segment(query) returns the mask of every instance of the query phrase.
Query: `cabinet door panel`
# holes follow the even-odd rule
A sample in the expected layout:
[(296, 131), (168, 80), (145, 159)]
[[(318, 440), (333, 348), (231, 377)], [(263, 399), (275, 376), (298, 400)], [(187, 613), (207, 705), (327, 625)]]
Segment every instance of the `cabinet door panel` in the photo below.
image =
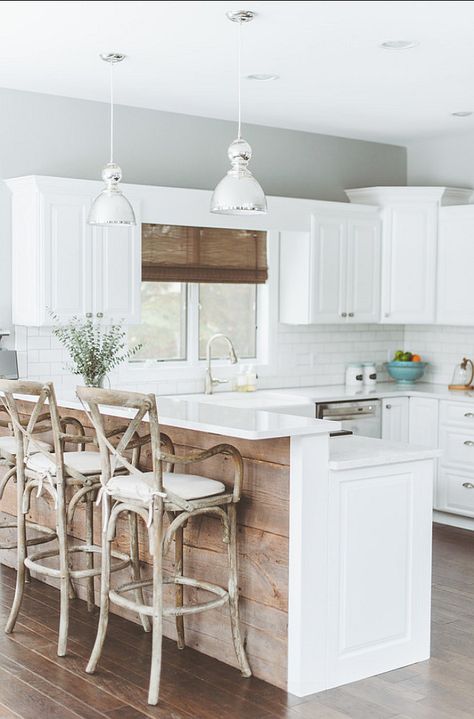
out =
[(441, 511), (445, 511), (466, 516), (474, 516), (474, 484), (472, 472), (463, 472), (451, 467), (446, 467), (442, 466), (439, 473), (437, 485), (437, 494), (435, 508)]
[(311, 245), (313, 240), (310, 232), (304, 232), (282, 231), (280, 235), (279, 288), (279, 318), (281, 323), (292, 324), (308, 324), (312, 322), (311, 291), (312, 274)]
[(439, 237), (438, 264), (437, 322), (441, 324), (460, 325), (474, 325), (474, 310), (472, 276), (472, 268), (474, 264), (474, 212), (472, 208), (463, 208), (447, 208), (441, 217)]
[(392, 206), (384, 211), (384, 229), (382, 283), (383, 287), (382, 304), (382, 321), (390, 323), (433, 323), (435, 315), (435, 281), (437, 242), (437, 206), (420, 204)]
[(432, 448), (438, 448), (438, 420), (439, 400), (428, 398), (413, 397), (409, 399), (409, 443)]
[(348, 320), (354, 322), (378, 322), (380, 318), (380, 253), (381, 245), (380, 224), (378, 220), (357, 219), (348, 221), (348, 256), (347, 279), (347, 298)]
[[(91, 258), (91, 235), (87, 220), (90, 198), (65, 195), (44, 195), (42, 203), (43, 221), (40, 225), (44, 234), (42, 239), (45, 255), (44, 295), (46, 307), (52, 310), (63, 322), (75, 316), (82, 316), (91, 310), (92, 298), (92, 279), (90, 270)], [(52, 323), (45, 308), (45, 324)]]
[(408, 442), (409, 438), (409, 399), (406, 397), (391, 397), (382, 400), (382, 438), (389, 441)]
[(141, 227), (139, 215), (136, 207), (134, 207), (138, 225), (131, 227), (107, 227), (98, 229), (97, 234), (95, 279), (94, 310), (95, 314), (103, 315), (104, 320), (109, 322), (123, 320), (128, 324), (138, 324), (140, 320), (141, 247)]
[(346, 304), (346, 282), (347, 244), (346, 221), (339, 217), (326, 217), (312, 216), (313, 253), (313, 273), (312, 292), (313, 296), (312, 309), (312, 322), (317, 323), (337, 323), (346, 320), (348, 310)]

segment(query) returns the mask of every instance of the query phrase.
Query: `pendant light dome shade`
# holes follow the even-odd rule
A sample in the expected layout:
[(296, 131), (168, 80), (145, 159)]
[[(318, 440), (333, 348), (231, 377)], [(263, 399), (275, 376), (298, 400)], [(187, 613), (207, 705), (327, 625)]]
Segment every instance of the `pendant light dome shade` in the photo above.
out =
[(247, 166), (251, 156), (251, 146), (242, 138), (236, 138), (229, 147), (228, 152), (231, 168), (215, 189), (211, 199), (211, 212), (218, 214), (241, 215), (251, 215), (267, 212), (267, 206), (265, 195), (259, 183), (253, 176)]
[(124, 196), (120, 188), (119, 183), (122, 175), (120, 167), (114, 163), (108, 163), (102, 173), (102, 178), (105, 182), (106, 186), (93, 201), (90, 211), (88, 221), (89, 225), (135, 225), (136, 223), (134, 212), (129, 200)]
[(113, 68), (115, 64), (125, 60), (125, 55), (118, 53), (101, 54), (101, 59), (109, 64), (110, 68), (110, 160), (102, 172), (102, 178), (106, 186), (93, 201), (89, 214), (88, 221), (89, 225), (110, 226), (116, 225), (127, 226), (132, 226), (136, 224), (134, 212), (131, 204), (121, 191), (119, 184), (122, 178), (122, 169), (113, 161), (114, 141), (114, 106), (113, 83)]
[(215, 189), (211, 199), (210, 211), (215, 214), (238, 215), (248, 215), (263, 214), (267, 212), (267, 204), (263, 189), (247, 167), (252, 155), (251, 147), (241, 135), (241, 24), (251, 22), (255, 15), (252, 11), (239, 10), (226, 13), (229, 20), (239, 24), (238, 53), (238, 135), (228, 148), (228, 156), (231, 164), (231, 168)]

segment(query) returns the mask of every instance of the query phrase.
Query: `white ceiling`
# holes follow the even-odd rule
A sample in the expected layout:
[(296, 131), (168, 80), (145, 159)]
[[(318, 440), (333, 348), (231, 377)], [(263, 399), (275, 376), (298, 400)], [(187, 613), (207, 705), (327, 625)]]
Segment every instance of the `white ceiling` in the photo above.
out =
[[(94, 100), (107, 100), (107, 69), (98, 58), (99, 53), (114, 50), (126, 53), (129, 59), (117, 69), (117, 103), (225, 119), (235, 118), (236, 27), (224, 17), (228, 9), (254, 9), (259, 16), (243, 29), (243, 74), (267, 72), (280, 74), (281, 80), (264, 83), (244, 81), (244, 122), (361, 138), (405, 143), (410, 138), (448, 132), (462, 132), (474, 127), (474, 116), (462, 119), (450, 117), (453, 111), (474, 109), (474, 1), (358, 1), (302, 2), (246, 1), (237, 6), (235, 1), (189, 2), (93, 1), (35, 2), (0, 2), (0, 86)], [(412, 50), (390, 51), (379, 49), (379, 42), (397, 39), (417, 40), (421, 44)]]

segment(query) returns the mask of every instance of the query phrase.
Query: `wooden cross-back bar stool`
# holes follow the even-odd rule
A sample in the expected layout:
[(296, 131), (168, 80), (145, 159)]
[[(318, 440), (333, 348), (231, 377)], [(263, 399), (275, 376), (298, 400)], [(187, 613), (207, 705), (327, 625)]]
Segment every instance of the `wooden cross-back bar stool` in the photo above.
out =
[[(0, 405), (0, 427), (8, 430), (8, 435), (0, 436), (0, 466), (7, 468), (0, 480), (0, 502), (3, 496), (8, 483), (16, 481), (16, 459), (17, 445), (8, 413)], [(29, 521), (25, 523), (25, 543), (27, 547), (49, 542), (57, 538), (54, 530), (36, 523)], [(39, 423), (37, 427), (37, 433), (43, 433), (50, 430), (49, 413), (39, 417)], [(52, 451), (52, 445), (37, 438), (26, 450), (33, 454), (38, 444), (46, 451)], [(8, 530), (17, 529), (17, 522), (16, 518), (0, 521), (0, 530)], [(17, 539), (10, 539), (0, 540), (0, 550), (17, 549)], [(27, 529), (35, 530), (35, 536), (26, 537)], [(20, 421), (26, 421), (20, 417)]]
[[(100, 488), (100, 454), (96, 451), (85, 451), (85, 445), (94, 439), (86, 436), (81, 423), (73, 417), (61, 420), (52, 383), (43, 384), (29, 381), (0, 379), (0, 398), (10, 418), (16, 443), (15, 460), (15, 470), (17, 483), (17, 550), (18, 562), (15, 595), (5, 630), (8, 634), (13, 631), (22, 604), (26, 569), (33, 570), (41, 575), (58, 579), (60, 591), (60, 617), (58, 647), (58, 656), (66, 655), (69, 618), (69, 599), (74, 596), (74, 580), (86, 578), (89, 610), (94, 606), (94, 577), (99, 575), (101, 570), (94, 565), (94, 554), (101, 553), (101, 547), (93, 544), (93, 502)], [(27, 554), (25, 537), (26, 515), (30, 508), (31, 495), (34, 490), (39, 497), (44, 491), (54, 507), (56, 532), (58, 547)], [(86, 544), (69, 544), (67, 531), (73, 519), (75, 511), (80, 501), (85, 501)], [(53, 451), (46, 451), (35, 439), (35, 432), (40, 426), (40, 418), (47, 412), (49, 416)], [(22, 422), (17, 395), (35, 402), (27, 422)], [(111, 571), (122, 569), (130, 564), (130, 556), (120, 552), (113, 552), (116, 561)], [(72, 569), (72, 555), (79, 552), (86, 555), (86, 569)], [(59, 557), (59, 567), (46, 566), (43, 561), (52, 557)], [(64, 428), (73, 423), (80, 433), (68, 434)], [(66, 442), (79, 446), (79, 451), (65, 451)]]
[[(228, 604), (234, 647), (241, 673), (248, 678), (251, 674), (240, 630), (238, 601), (236, 506), (239, 501), (243, 472), (243, 460), (237, 449), (228, 444), (220, 444), (208, 450), (184, 457), (163, 451), (155, 396), (135, 393), (80, 387), (77, 394), (94, 424), (102, 458), (102, 480), (103, 551), (100, 614), (96, 640), (86, 671), (93, 674), (100, 658), (106, 634), (110, 602), (152, 618), (152, 651), (148, 702), (153, 705), (158, 703), (160, 683), (163, 617), (174, 616), (176, 620), (179, 647), (184, 647), (185, 640), (183, 622), (184, 617)], [(183, 575), (182, 529), (189, 519), (200, 515), (208, 515), (220, 518), (223, 528), (223, 539), (228, 548), (228, 579), (226, 588)], [(152, 560), (152, 578), (132, 581), (114, 589), (110, 588), (110, 555), (118, 517), (123, 512), (132, 512), (141, 517), (147, 526)], [(184, 465), (198, 462), (219, 454), (228, 455), (234, 466), (234, 484), (230, 492), (222, 482), (198, 475), (177, 473), (164, 471), (164, 466)], [(139, 441), (151, 443), (152, 471), (144, 472), (128, 464), (123, 454), (133, 443), (141, 422), (146, 418), (149, 423), (149, 433)], [(130, 420), (129, 427), (114, 448), (108, 440), (101, 408), (105, 406), (128, 409)], [(214, 594), (212, 600), (183, 606), (182, 589), (185, 585)], [(163, 576), (163, 559), (174, 537), (176, 541), (177, 560), (173, 576)], [(151, 605), (135, 601), (125, 596), (128, 592), (148, 586), (152, 587)], [(163, 583), (175, 584), (177, 588), (175, 606), (163, 607)], [(129, 471), (128, 475), (116, 476), (114, 467), (124, 465)], [(165, 532), (164, 520), (166, 514), (171, 518)]]

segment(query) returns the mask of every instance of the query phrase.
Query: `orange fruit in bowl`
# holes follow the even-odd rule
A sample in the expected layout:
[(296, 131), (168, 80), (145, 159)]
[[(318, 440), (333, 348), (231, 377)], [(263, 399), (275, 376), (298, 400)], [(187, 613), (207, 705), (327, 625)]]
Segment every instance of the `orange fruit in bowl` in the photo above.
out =
[(421, 356), (416, 354), (415, 353), (412, 357), (412, 362), (421, 362)]

